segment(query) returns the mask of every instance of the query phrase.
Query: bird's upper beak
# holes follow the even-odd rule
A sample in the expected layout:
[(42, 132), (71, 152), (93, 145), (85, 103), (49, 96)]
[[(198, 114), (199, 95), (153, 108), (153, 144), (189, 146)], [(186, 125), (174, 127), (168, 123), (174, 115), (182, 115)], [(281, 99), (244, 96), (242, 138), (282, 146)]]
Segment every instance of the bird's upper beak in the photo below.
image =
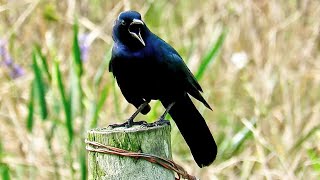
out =
[(137, 19), (133, 19), (132, 23), (131, 21), (128, 31), (129, 29), (129, 33), (132, 34), (130, 35), (137, 39), (141, 42), (144, 47), (145, 45), (145, 43), (141, 35), (141, 31), (139, 25), (144, 25), (143, 21)]

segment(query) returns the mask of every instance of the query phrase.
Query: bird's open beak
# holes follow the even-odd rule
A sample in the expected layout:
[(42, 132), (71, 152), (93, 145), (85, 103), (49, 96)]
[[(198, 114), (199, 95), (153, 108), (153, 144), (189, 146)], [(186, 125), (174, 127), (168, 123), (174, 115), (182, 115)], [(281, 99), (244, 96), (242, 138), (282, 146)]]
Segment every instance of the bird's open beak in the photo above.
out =
[[(138, 27), (138, 28), (137, 30), (134, 26), (138, 25), (143, 25), (144, 25), (143, 21), (137, 19), (133, 19), (133, 20), (129, 27), (129, 32), (131, 35), (132, 36), (140, 41), (143, 45), (144, 47), (145, 45), (145, 43), (142, 37), (141, 38), (141, 33), (140, 33), (141, 31), (139, 26)], [(135, 32), (136, 31), (138, 32)]]

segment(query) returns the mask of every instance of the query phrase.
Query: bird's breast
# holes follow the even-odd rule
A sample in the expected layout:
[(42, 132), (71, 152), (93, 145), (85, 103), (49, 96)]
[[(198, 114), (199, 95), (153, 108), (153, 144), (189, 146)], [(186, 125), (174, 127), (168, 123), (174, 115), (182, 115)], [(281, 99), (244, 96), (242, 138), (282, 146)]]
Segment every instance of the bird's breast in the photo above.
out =
[(115, 64), (115, 75), (119, 85), (127, 90), (140, 97), (150, 99), (158, 99), (163, 96), (167, 96), (174, 91), (169, 91), (167, 87), (170, 82), (171, 77), (170, 77), (169, 73), (165, 72), (166, 68), (162, 66), (159, 62), (151, 58), (144, 58), (117, 59), (117, 61)]

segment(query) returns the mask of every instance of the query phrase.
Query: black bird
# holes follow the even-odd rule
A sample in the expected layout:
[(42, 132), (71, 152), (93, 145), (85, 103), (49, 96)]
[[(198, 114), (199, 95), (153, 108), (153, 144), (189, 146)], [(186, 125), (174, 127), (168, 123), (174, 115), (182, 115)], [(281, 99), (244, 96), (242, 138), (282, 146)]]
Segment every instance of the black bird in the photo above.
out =
[(139, 112), (146, 114), (150, 111), (150, 107), (148, 103), (152, 100), (160, 100), (163, 105), (166, 109), (165, 113), (152, 125), (158, 125), (169, 121), (164, 120), (166, 114), (169, 113), (175, 122), (181, 133), (188, 145), (195, 160), (199, 167), (209, 166), (215, 160), (217, 152), (217, 147), (213, 137), (204, 119), (192, 102), (189, 96), (190, 95), (203, 103), (208, 108), (212, 110), (200, 93), (202, 89), (193, 75), (175, 49), (150, 31), (144, 22), (143, 22), (139, 13), (135, 11), (127, 11), (120, 13), (114, 24), (112, 35), (114, 41), (114, 45), (112, 51), (112, 55), (109, 66), (109, 71), (113, 73), (122, 92), (127, 101), (135, 106), (138, 110), (124, 124), (120, 125), (129, 127), (135, 124), (139, 124), (142, 122), (133, 122), (133, 120)]

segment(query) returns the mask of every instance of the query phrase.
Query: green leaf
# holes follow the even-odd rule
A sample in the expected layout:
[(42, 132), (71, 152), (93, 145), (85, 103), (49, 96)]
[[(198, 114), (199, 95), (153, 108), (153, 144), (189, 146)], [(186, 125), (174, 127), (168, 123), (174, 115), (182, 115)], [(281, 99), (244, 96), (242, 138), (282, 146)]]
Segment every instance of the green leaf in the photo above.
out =
[(10, 170), (7, 164), (2, 162), (3, 154), (3, 147), (1, 139), (0, 140), (0, 174), (3, 180), (10, 180)]
[(59, 20), (59, 17), (58, 12), (56, 6), (52, 3), (48, 3), (50, 4), (46, 4), (44, 8), (43, 15), (46, 20), (55, 22)]
[(1, 161), (4, 150), (3, 149), (2, 139), (0, 137), (0, 161)]
[(33, 69), (35, 76), (35, 81), (36, 87), (37, 97), (39, 104), (41, 115), (42, 120), (44, 120), (47, 118), (48, 114), (46, 102), (45, 95), (45, 85), (43, 80), (42, 73), (38, 65), (37, 58), (37, 54), (35, 50), (34, 50), (32, 55), (33, 57)]
[(200, 80), (205, 71), (209, 65), (215, 58), (217, 55), (219, 51), (222, 47), (225, 37), (226, 33), (225, 29), (224, 32), (223, 30), (215, 43), (207, 54), (202, 58), (201, 63), (198, 70), (195, 74), (196, 79)]
[(102, 79), (104, 73), (107, 71), (109, 63), (111, 56), (111, 49), (108, 54), (109, 55), (106, 55), (104, 59), (101, 63), (101, 64), (98, 69), (94, 77), (94, 81), (93, 81), (95, 86), (98, 86), (100, 83)]
[(82, 113), (82, 107), (83, 109), (82, 100), (83, 96), (81, 84), (81, 77), (77, 76), (75, 69), (77, 67), (72, 66), (71, 68), (70, 75), (70, 82), (71, 86), (70, 97), (70, 109), (72, 113), (71, 115), (73, 118), (77, 116), (80, 113)]
[(87, 178), (87, 169), (86, 154), (85, 148), (84, 146), (80, 152), (80, 164), (81, 174), (81, 178), (82, 180), (86, 180)]
[[(237, 133), (232, 139), (231, 144), (231, 155), (235, 154), (240, 148), (247, 139), (252, 136), (252, 131), (246, 127), (245, 127)], [(254, 123), (253, 126), (254, 126), (256, 122), (252, 122)]]
[[(97, 126), (98, 122), (99, 114), (104, 104), (109, 93), (110, 87), (111, 86), (107, 85), (103, 88), (101, 96), (96, 99), (98, 99), (98, 103), (93, 103), (91, 112), (93, 113), (91, 122), (90, 127), (92, 128)], [(94, 85), (94, 90), (96, 93), (97, 95), (97, 90), (99, 85), (101, 82), (103, 75), (107, 70), (111, 55), (111, 50), (110, 50), (101, 63), (94, 77), (94, 81), (93, 79)]]
[(116, 114), (118, 117), (118, 119), (122, 119), (122, 114), (120, 108), (119, 100), (116, 88), (116, 83), (114, 79), (113, 82), (113, 86), (112, 84), (113, 88), (114, 102), (114, 106), (116, 113)]
[(301, 134), (294, 145), (290, 148), (289, 154), (291, 154), (296, 151), (300, 149), (301, 145), (314, 135), (316, 134), (316, 132), (320, 131), (320, 125), (314, 127), (309, 131), (307, 131), (309, 132), (305, 134)]
[(40, 58), (39, 58), (41, 61), (42, 68), (46, 74), (47, 77), (50, 82), (51, 80), (51, 76), (48, 65), (47, 60), (47, 58), (42, 54), (41, 49), (39, 45), (36, 45), (36, 49), (35, 47), (37, 53)]
[(72, 119), (74, 116), (75, 118), (78, 113), (82, 113), (82, 106), (83, 108), (82, 101), (83, 95), (82, 91), (81, 82), (81, 77), (83, 73), (82, 61), (81, 57), (81, 53), (78, 40), (78, 24), (77, 20), (76, 20), (73, 27), (74, 32), (73, 43), (72, 53), (73, 55), (73, 61), (71, 65), (71, 69), (70, 74), (71, 72), (70, 80), (71, 84), (70, 99), (70, 109), (72, 113), (71, 112)]
[(83, 72), (81, 56), (81, 53), (78, 40), (78, 23), (76, 20), (73, 26), (74, 35), (73, 38), (73, 45), (72, 49), (73, 55), (73, 62), (75, 63), (76, 67), (77, 76), (79, 77), (81, 76)]
[(64, 112), (66, 120), (66, 126), (69, 138), (69, 143), (71, 144), (73, 140), (73, 130), (72, 119), (72, 115), (70, 105), (70, 103), (66, 95), (64, 85), (62, 79), (61, 72), (59, 66), (59, 62), (57, 61), (55, 61), (54, 67), (54, 71), (56, 76), (55, 78), (57, 82), (60, 95), (61, 96), (64, 109)]
[(102, 93), (96, 106), (94, 109), (94, 112), (93, 119), (92, 119), (90, 127), (93, 128), (93, 127), (97, 127), (99, 114), (106, 100), (109, 93), (110, 86), (108, 85), (106, 85), (102, 91)]
[[(251, 136), (252, 138), (252, 132), (249, 128), (245, 126), (238, 132), (234, 135), (232, 139), (228, 140), (224, 140), (220, 146), (220, 152), (226, 156), (225, 158), (228, 158), (232, 156), (238, 152), (246, 140), (248, 140)], [(256, 124), (256, 119), (254, 119), (250, 121), (250, 125), (255, 126)]]
[(310, 158), (312, 163), (313, 169), (319, 173), (320, 171), (320, 153), (319, 155), (316, 151), (318, 150), (314, 149), (310, 149), (307, 151), (309, 158)]
[(36, 84), (35, 81), (32, 81), (30, 94), (30, 98), (28, 106), (28, 111), (27, 124), (27, 128), (29, 132), (32, 132), (33, 126), (34, 122), (33, 124), (34, 112), (34, 98), (35, 98), (34, 96), (36, 88)]
[(1, 163), (0, 164), (0, 171), (2, 178), (2, 180), (10, 180), (10, 170), (7, 164)]

